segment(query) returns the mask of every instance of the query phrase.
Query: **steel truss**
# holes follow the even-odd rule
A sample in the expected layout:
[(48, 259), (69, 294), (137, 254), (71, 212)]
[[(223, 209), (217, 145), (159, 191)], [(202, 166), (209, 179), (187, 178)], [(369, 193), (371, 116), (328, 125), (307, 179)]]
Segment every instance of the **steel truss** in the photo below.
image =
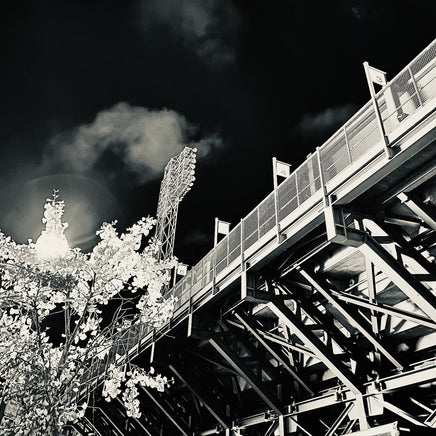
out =
[(172, 257), (174, 245), (178, 211), (179, 204), (183, 199), (186, 194), (191, 188), (195, 179), (194, 174), (195, 174), (196, 148), (185, 147), (180, 153), (169, 161), (165, 168), (164, 177), (161, 183), (157, 212), (156, 238), (161, 243), (160, 248), (159, 257), (163, 260)]
[[(307, 237), (307, 241), (278, 261), (256, 271), (247, 268), (239, 285), (215, 304), (195, 310), (189, 318), (189, 329), (185, 322), (174, 327), (170, 336), (161, 338), (153, 347), (158, 348), (161, 370), (176, 380), (169, 392), (157, 393), (149, 389), (141, 391), (141, 407), (145, 415), (137, 420), (125, 418), (127, 425), (120, 429), (116, 416), (122, 414), (121, 409), (100, 406), (94, 412), (94, 425), (103, 436), (112, 421), (115, 434), (180, 435), (327, 435), (349, 435), (362, 436), (403, 434), (405, 429), (426, 434), (436, 428), (436, 394), (433, 386), (436, 382), (436, 333), (434, 287), (436, 283), (435, 268), (429, 257), (432, 246), (416, 246), (404, 231), (404, 220), (393, 224), (391, 219), (336, 208), (329, 211), (335, 218), (332, 229), (326, 229), (331, 239), (320, 238), (322, 228)], [(428, 223), (423, 220), (421, 232), (429, 229)], [(149, 359), (147, 349), (138, 359)], [(317, 250), (310, 241), (316, 241)]]
[[(160, 436), (174, 435), (271, 436), (390, 436), (408, 434), (434, 434), (436, 427), (436, 243), (435, 182), (436, 168), (432, 114), (429, 108), (428, 119), (423, 121), (423, 132), (397, 137), (398, 155), (386, 163), (377, 155), (365, 171), (351, 165), (343, 182), (332, 189), (331, 177), (320, 181), (319, 202), (312, 195), (304, 204), (312, 207), (294, 218), (288, 215), (277, 227), (278, 237), (264, 243), (269, 230), (246, 250), (244, 242), (249, 234), (247, 220), (240, 224), (240, 253), (231, 252), (241, 262), (223, 278), (225, 266), (218, 270), (215, 257), (199, 289), (182, 294), (185, 298), (172, 322), (145, 340), (134, 362), (145, 367), (152, 362), (159, 372), (175, 379), (171, 388), (161, 394), (149, 389), (140, 392), (139, 398), (143, 415), (137, 419), (128, 418), (120, 405), (98, 401), (88, 414), (81, 430), (90, 433), (93, 428), (103, 436), (113, 434)], [(174, 227), (168, 225), (167, 241), (170, 246)], [(402, 147), (401, 142), (415, 142), (418, 147)], [(174, 217), (178, 210), (167, 208), (164, 212)]]

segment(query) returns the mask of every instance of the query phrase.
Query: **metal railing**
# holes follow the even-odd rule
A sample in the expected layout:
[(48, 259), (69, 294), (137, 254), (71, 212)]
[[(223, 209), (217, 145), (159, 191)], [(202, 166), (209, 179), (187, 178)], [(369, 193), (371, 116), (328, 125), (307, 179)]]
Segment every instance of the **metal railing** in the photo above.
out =
[[(245, 256), (256, 251), (256, 247), (264, 244), (276, 237), (277, 225), (303, 215), (318, 201), (322, 199), (321, 192), (324, 185), (333, 183), (337, 186), (344, 182), (343, 172), (358, 161), (365, 160), (365, 154), (370, 156), (361, 165), (366, 165), (375, 151), (384, 152), (385, 145), (378, 127), (373, 102), (369, 102), (329, 139), (302, 163), (277, 189), (277, 196), (272, 192), (254, 209), (224, 238), (191, 269), (186, 276), (168, 291), (167, 296), (177, 296), (173, 317), (189, 306), (191, 300), (208, 290), (219, 280), (236, 271), (240, 272), (242, 261)], [(376, 95), (376, 97), (386, 134), (392, 139), (411, 116), (436, 96), (436, 39)], [(119, 349), (113, 348), (104, 361), (95, 361), (84, 378), (97, 379), (106, 369), (109, 362), (118, 354), (123, 354), (126, 350), (130, 350), (129, 355), (140, 351), (140, 342), (152, 332), (153, 328), (143, 325), (135, 325), (123, 337), (123, 346)], [(160, 329), (168, 329), (167, 324)], [(274, 210), (278, 211), (277, 218)]]
[[(313, 154), (308, 157), (278, 188), (277, 203), (278, 217), (276, 221), (274, 192), (271, 193), (232, 230), (223, 240), (186, 274), (168, 293), (177, 297), (176, 310), (185, 305), (187, 301), (213, 282), (229, 268), (229, 272), (238, 267), (242, 254), (241, 244), (245, 252), (276, 227), (276, 222), (280, 223), (287, 217), (306, 203), (327, 183), (339, 176), (346, 169), (376, 147), (383, 151), (384, 145), (377, 122), (374, 108), (371, 100)], [(418, 110), (436, 95), (436, 39), (377, 94), (376, 97), (386, 134), (390, 137), (405, 120)]]

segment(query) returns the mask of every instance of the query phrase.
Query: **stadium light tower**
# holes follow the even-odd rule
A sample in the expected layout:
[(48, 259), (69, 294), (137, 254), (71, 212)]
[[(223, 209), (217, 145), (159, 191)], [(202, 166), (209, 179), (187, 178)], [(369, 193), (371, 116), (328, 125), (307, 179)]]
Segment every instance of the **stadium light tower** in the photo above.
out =
[(157, 212), (157, 216), (156, 237), (161, 243), (159, 255), (159, 259), (163, 260), (168, 258), (173, 255), (178, 208), (179, 204), (183, 199), (186, 194), (191, 188), (195, 179), (196, 148), (185, 147), (179, 155), (172, 157), (164, 169), (164, 176), (161, 184)]

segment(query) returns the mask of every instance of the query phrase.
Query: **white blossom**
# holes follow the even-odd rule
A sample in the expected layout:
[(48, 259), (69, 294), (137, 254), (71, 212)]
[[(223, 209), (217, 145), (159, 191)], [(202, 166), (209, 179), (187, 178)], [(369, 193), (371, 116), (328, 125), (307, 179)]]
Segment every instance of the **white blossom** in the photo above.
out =
[[(162, 298), (162, 290), (169, 279), (169, 270), (174, 264), (173, 260), (162, 262), (157, 260), (158, 242), (152, 239), (142, 252), (138, 252), (142, 240), (149, 235), (156, 220), (144, 217), (122, 234), (118, 234), (113, 223), (104, 223), (97, 232), (100, 241), (89, 255), (73, 248), (60, 257), (39, 256), (37, 248), (30, 240), (28, 244), (18, 244), (0, 231), (0, 392), (9, 412), (0, 424), (0, 435), (48, 435), (60, 433), (64, 425), (83, 418), (90, 399), (83, 395), (91, 381), (90, 375), (113, 355), (124, 355), (129, 351), (124, 339), (126, 330), (145, 324), (155, 327), (167, 321), (172, 313), (174, 301)], [(123, 358), (112, 359), (105, 377), (102, 394), (108, 400), (121, 396), (129, 416), (136, 417), (140, 415), (137, 384), (162, 391), (168, 383), (165, 377), (155, 373), (152, 367), (148, 372), (133, 365)], [(47, 230), (56, 223), (56, 231), (62, 232), (66, 227), (61, 221), (64, 203), (52, 199), (46, 204), (43, 221)], [(56, 340), (50, 327), (55, 313), (63, 313), (65, 329)], [(118, 301), (120, 310), (112, 314), (112, 321), (107, 325), (103, 322), (105, 307), (110, 301)]]
[(135, 365), (130, 365), (130, 371), (125, 370), (128, 368), (118, 368), (114, 366), (110, 366), (103, 390), (103, 395), (108, 402), (114, 398), (118, 397), (121, 392), (121, 387), (124, 381), (125, 389), (122, 395), (122, 401), (126, 409), (127, 416), (138, 418), (142, 415), (139, 408), (139, 401), (137, 398), (139, 394), (137, 386), (138, 384), (144, 387), (155, 389), (162, 392), (170, 382), (167, 378), (159, 374), (154, 375), (154, 369), (152, 366), (148, 372), (141, 368)]

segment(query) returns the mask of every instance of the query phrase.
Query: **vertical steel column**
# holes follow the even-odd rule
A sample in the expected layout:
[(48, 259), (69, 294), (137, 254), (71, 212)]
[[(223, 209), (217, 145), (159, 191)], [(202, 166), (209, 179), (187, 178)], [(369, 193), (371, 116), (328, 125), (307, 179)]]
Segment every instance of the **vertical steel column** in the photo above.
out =
[(240, 221), (240, 260), (241, 274), (245, 269), (244, 248), (244, 220), (243, 217)]
[[(376, 286), (374, 266), (372, 262), (367, 259), (365, 259), (367, 275), (367, 279), (368, 293), (369, 301), (374, 304), (377, 304), (376, 295)], [(379, 328), (379, 315), (373, 310), (371, 310), (371, 320), (372, 330), (375, 335), (378, 335), (380, 331)]]
[(278, 424), (279, 436), (285, 436), (285, 423), (283, 414), (280, 414), (278, 418)]
[(298, 177), (298, 167), (295, 172), (295, 179), (296, 193), (297, 203), (297, 207), (299, 207), (301, 203), (300, 202), (299, 194)]
[[(214, 242), (214, 246), (212, 256), (212, 262), (213, 266), (212, 275), (212, 294), (215, 294), (216, 292), (216, 267), (217, 259), (216, 261), (217, 255), (217, 243), (215, 239)], [(215, 228), (217, 225), (217, 218), (215, 218)], [(215, 238), (216, 240), (217, 236), (217, 234)]]

